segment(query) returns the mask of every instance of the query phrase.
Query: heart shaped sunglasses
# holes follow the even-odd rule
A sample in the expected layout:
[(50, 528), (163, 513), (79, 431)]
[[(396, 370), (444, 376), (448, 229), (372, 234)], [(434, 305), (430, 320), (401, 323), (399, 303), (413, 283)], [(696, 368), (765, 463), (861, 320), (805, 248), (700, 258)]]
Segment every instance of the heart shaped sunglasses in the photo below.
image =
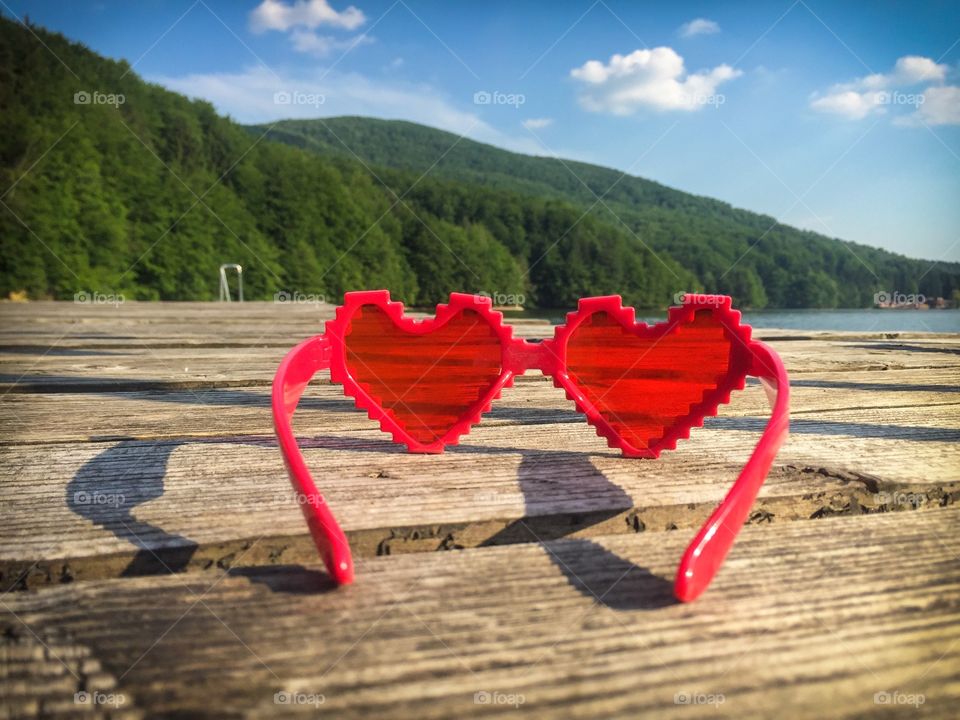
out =
[(759, 442), (735, 484), (689, 545), (679, 565), (674, 590), (679, 601), (691, 601), (700, 595), (714, 578), (745, 520), (788, 429), (789, 380), (779, 356), (764, 343), (751, 339), (751, 327), (742, 323), (728, 296), (686, 295), (682, 306), (669, 308), (667, 321), (650, 326), (636, 322), (633, 308), (623, 308), (620, 296), (584, 298), (550, 338), (538, 342), (517, 338), (487, 297), (456, 293), (428, 319), (406, 317), (402, 304), (390, 300), (388, 291), (349, 292), (322, 333), (299, 344), (284, 358), (273, 381), (272, 400), (274, 423), (286, 465), (315, 544), (331, 576), (340, 584), (351, 583), (355, 574), (348, 541), (312, 479), (290, 425), (303, 390), (318, 371), (329, 369), (331, 378), (396, 441), (416, 453), (439, 453), (463, 436), (519, 374), (535, 369), (551, 377), (606, 442), (628, 457), (655, 458), (716, 412), (734, 390), (744, 389), (746, 376), (759, 377), (773, 410)]

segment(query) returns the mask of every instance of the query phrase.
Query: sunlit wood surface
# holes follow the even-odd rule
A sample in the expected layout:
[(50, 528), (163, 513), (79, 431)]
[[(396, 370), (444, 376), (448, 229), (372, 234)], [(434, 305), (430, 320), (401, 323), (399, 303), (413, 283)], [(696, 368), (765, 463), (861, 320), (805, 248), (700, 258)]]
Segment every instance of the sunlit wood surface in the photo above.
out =
[[(309, 465), (351, 540), (357, 560), (357, 584), (334, 590), (313, 551), (272, 434), (268, 384), (286, 349), (319, 330), (333, 307), (313, 304), (0, 303), (0, 581), (0, 718), (38, 715), (199, 716), (461, 717), (474, 715), (550, 717), (835, 716), (957, 716), (960, 684), (960, 335), (754, 331), (782, 354), (792, 379), (792, 428), (747, 526), (712, 588), (694, 605), (674, 604), (669, 588), (684, 545), (729, 487), (760, 434), (768, 409), (762, 388), (751, 383), (701, 429), (657, 461), (622, 459), (598, 437), (546, 377), (520, 378), (458, 447), (438, 456), (407, 455), (321, 376), (308, 391), (294, 422)], [(553, 333), (548, 323), (518, 321), (516, 334), (533, 338)]]

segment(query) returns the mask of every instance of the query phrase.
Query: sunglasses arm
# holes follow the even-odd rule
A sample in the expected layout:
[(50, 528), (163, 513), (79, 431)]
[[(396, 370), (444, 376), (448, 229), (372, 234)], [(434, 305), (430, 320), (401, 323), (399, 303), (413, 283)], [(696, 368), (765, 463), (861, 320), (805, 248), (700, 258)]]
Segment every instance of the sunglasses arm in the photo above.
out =
[(354, 576), (354, 569), (348, 541), (316, 486), (301, 454), (290, 423), (305, 388), (316, 373), (329, 368), (331, 351), (330, 341), (321, 334), (300, 343), (286, 355), (275, 376), (272, 389), (272, 405), (274, 425), (287, 470), (300, 506), (307, 521), (311, 536), (333, 579), (339, 584), (352, 583)]
[(696, 536), (683, 555), (676, 577), (674, 591), (680, 601), (689, 602), (697, 598), (708, 586), (718, 571), (745, 521), (777, 453), (787, 436), (789, 424), (789, 385), (787, 373), (779, 356), (765, 344), (754, 340), (750, 345), (753, 357), (752, 365), (748, 374), (759, 378), (766, 392), (772, 408), (771, 416), (753, 453), (732, 488)]

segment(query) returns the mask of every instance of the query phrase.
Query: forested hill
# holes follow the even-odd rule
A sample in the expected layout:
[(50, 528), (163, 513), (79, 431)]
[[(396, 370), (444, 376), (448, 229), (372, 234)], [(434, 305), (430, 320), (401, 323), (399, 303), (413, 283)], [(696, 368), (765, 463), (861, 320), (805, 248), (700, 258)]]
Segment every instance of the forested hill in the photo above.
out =
[[(323, 154), (356, 155), (368, 164), (404, 169), (422, 173), (429, 169), (432, 176), (519, 191), (529, 194), (567, 199), (580, 204), (593, 205), (600, 196), (604, 202), (618, 202), (724, 215), (736, 220), (738, 211), (723, 202), (682, 192), (655, 182), (603, 167), (571, 160), (524, 155), (460, 137), (452, 133), (406, 121), (359, 117), (335, 117), (313, 120), (288, 120), (250, 127), (252, 132), (259, 134), (269, 129), (271, 138)], [(773, 218), (763, 217), (768, 227)]]
[[(243, 263), (247, 297), (268, 299), (281, 292), (336, 296), (348, 289), (386, 287), (398, 298), (423, 305), (445, 300), (451, 290), (526, 295), (528, 305), (571, 307), (581, 295), (622, 293), (628, 302), (645, 307), (664, 306), (678, 290), (731, 291), (742, 305), (867, 305), (876, 289), (911, 291), (928, 264), (858, 247), (857, 251), (880, 277), (874, 279), (839, 242), (780, 227), (763, 236), (762, 218), (633, 178), (606, 198), (624, 222), (594, 213), (583, 218), (585, 197), (558, 176), (562, 165), (466, 142), (463, 150), (478, 154), (472, 174), (450, 162), (420, 180), (422, 158), (439, 156), (431, 147), (446, 136), (428, 128), (353, 119), (328, 121), (355, 134), (343, 138), (374, 170), (348, 153), (326, 152), (322, 135), (297, 125), (266, 138), (217, 114), (209, 103), (191, 100), (141, 80), (125, 61), (111, 61), (57, 34), (0, 18), (0, 294), (26, 291), (29, 297), (71, 298), (78, 292), (123, 293), (127, 298), (206, 299), (217, 297), (217, 267), (226, 261)], [(931, 270), (919, 288), (927, 294), (945, 294), (958, 285), (959, 269)], [(578, 164), (576, 173), (593, 185), (591, 174), (612, 172)], [(727, 275), (728, 257), (757, 244)]]
[[(695, 274), (701, 286), (735, 295), (744, 305), (779, 307), (869, 307), (876, 289), (905, 287), (930, 297), (950, 297), (958, 287), (960, 264), (920, 261), (860, 244), (838, 240), (778, 223), (774, 218), (733, 207), (721, 201), (685, 193), (660, 184), (611, 169), (568, 160), (520, 155), (415, 123), (356, 117), (342, 117), (313, 120), (288, 120), (272, 125), (268, 137), (327, 156), (356, 155), (366, 163), (422, 173), (430, 169), (430, 176), (570, 202), (605, 223), (630, 232), (654, 249), (659, 256), (672, 258)], [(250, 129), (262, 134), (268, 125)]]
[(407, 302), (429, 304), (446, 300), (451, 291), (481, 291), (501, 295), (524, 294), (528, 305), (570, 307), (582, 294), (622, 292), (629, 302), (646, 307), (667, 305), (676, 290), (696, 287), (696, 278), (668, 258), (657, 258), (626, 231), (586, 217), (571, 203), (425, 178), (417, 196), (400, 196), (418, 177), (412, 172), (396, 171), (385, 187), (355, 158), (326, 158), (267, 139), (252, 137), (246, 128), (216, 114), (212, 106), (141, 81), (126, 62), (108, 60), (60, 35), (0, 18), (0, 284), (1, 295), (26, 290), (30, 297), (72, 298), (76, 292), (122, 292), (127, 298), (208, 299), (217, 297), (219, 264), (232, 261), (243, 264), (247, 297), (269, 299), (279, 292), (325, 295), (333, 299), (345, 290), (383, 287)]

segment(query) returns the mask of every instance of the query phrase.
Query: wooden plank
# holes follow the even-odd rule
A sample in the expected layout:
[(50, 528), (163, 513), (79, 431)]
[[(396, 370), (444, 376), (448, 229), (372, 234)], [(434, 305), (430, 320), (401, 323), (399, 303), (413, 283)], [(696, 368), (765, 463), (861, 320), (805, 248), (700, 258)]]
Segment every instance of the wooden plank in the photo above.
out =
[[(323, 321), (333, 317), (335, 306), (321, 303), (276, 303), (268, 302), (222, 303), (127, 303), (118, 306), (65, 303), (0, 304), (0, 349), (21, 354), (27, 352), (71, 355), (70, 351), (85, 350), (118, 351), (126, 348), (225, 347), (265, 346), (284, 348), (321, 330)], [(550, 325), (546, 319), (526, 318), (508, 312), (506, 317), (519, 334), (550, 333)], [(425, 312), (409, 311), (412, 316), (423, 317)]]
[[(268, 384), (285, 350), (299, 340), (320, 330), (323, 321), (333, 315), (334, 306), (314, 303), (125, 303), (119, 306), (76, 303), (0, 303), (0, 392), (70, 392), (106, 389), (133, 391), (137, 390), (230, 387)], [(949, 368), (960, 374), (960, 336), (928, 333), (786, 333), (782, 331), (756, 331), (757, 335), (774, 343), (794, 377), (807, 373), (909, 370), (926, 374)], [(546, 321), (509, 317), (517, 336), (541, 337), (553, 334)]]
[[(305, 322), (331, 316), (340, 298), (332, 298), (333, 304), (314, 301), (317, 297), (300, 295), (298, 299), (284, 302), (258, 301), (240, 303), (194, 302), (137, 302), (126, 300), (119, 304), (108, 302), (51, 302), (45, 301), (24, 303), (0, 302), (1, 334), (18, 323), (27, 329), (61, 331), (76, 326), (112, 329), (127, 326), (135, 330), (137, 326), (181, 323), (184, 317), (195, 319), (201, 326), (225, 323), (225, 331), (237, 326), (238, 318), (250, 323)], [(909, 340), (942, 336), (925, 331), (922, 322), (918, 321), (916, 330), (891, 332), (883, 331), (829, 331), (761, 329), (756, 331), (765, 337), (806, 340), (815, 339), (860, 339), (881, 337), (894, 341)], [(652, 321), (664, 316), (664, 312), (637, 310), (637, 316)], [(505, 314), (513, 322), (537, 321), (529, 316), (509, 312)], [(548, 317), (559, 320), (565, 316), (565, 310), (547, 312)], [(178, 335), (190, 335), (193, 329), (181, 327)], [(960, 320), (956, 329), (960, 333)], [(410, 312), (425, 312), (415, 309)]]
[[(751, 450), (768, 412), (762, 392), (751, 386), (676, 451), (655, 462), (625, 460), (609, 450), (544, 377), (522, 378), (462, 446), (438, 457), (406, 456), (330, 385), (316, 382), (296, 419), (307, 457), (358, 555), (358, 585), (334, 592), (322, 573), (289, 488), (271, 431), (267, 387), (286, 348), (317, 330), (333, 306), (310, 304), (125, 303), (116, 307), (65, 303), (0, 304), (0, 504), (0, 590), (41, 588), (0, 596), (0, 682), (6, 692), (3, 711), (29, 715), (275, 715), (280, 711), (316, 712), (314, 705), (276, 706), (278, 690), (324, 696), (320, 711), (337, 716), (437, 717), (514, 714), (513, 704), (474, 704), (476, 692), (523, 696), (522, 712), (540, 718), (710, 714), (767, 717), (787, 707), (797, 716), (859, 716), (881, 710), (915, 712), (914, 706), (881, 707), (873, 703), (874, 692), (899, 693), (929, 716), (951, 716), (958, 694), (960, 564), (956, 536), (960, 490), (960, 334), (757, 331), (785, 357), (793, 382), (793, 432), (718, 583), (693, 607), (669, 604), (669, 583), (680, 551), (729, 486)], [(80, 688), (128, 700), (119, 707), (77, 706), (72, 697)], [(677, 693), (724, 697), (723, 705), (676, 705)], [(519, 321), (515, 333), (532, 338), (551, 334), (543, 322)]]
[[(152, 554), (181, 570), (224, 565), (267, 530), (262, 563), (313, 557), (297, 507), (291, 505), (281, 460), (272, 437), (267, 386), (286, 347), (146, 347), (143, 340), (161, 326), (173, 341), (242, 342), (244, 322), (268, 333), (277, 327), (306, 335), (330, 306), (251, 304), (126, 304), (118, 307), (42, 304), (28, 305), (21, 321), (109, 333), (120, 345), (107, 350), (78, 346), (62, 354), (25, 346), (0, 354), (8, 390), (0, 417), (0, 498), (9, 509), (9, 520), (0, 531), (0, 572), (7, 584), (33, 565), (26, 584), (164, 570)], [(748, 456), (768, 412), (765, 397), (754, 385), (676, 451), (655, 464), (624, 460), (607, 449), (547, 378), (522, 377), (460, 448), (440, 458), (407, 457), (329, 384), (316, 383), (297, 418), (309, 461), (360, 556), (529, 540), (517, 523), (532, 524), (543, 537), (697, 526), (722, 496)], [(783, 520), (885, 507), (884, 494), (907, 490), (922, 505), (951, 497), (958, 481), (960, 416), (954, 336), (925, 336), (892, 346), (893, 339), (774, 335), (788, 361), (802, 370), (794, 373), (793, 430), (756, 509), (757, 518)], [(77, 495), (124, 500), (96, 508), (77, 502)], [(918, 378), (916, 363), (940, 363)], [(77, 341), (96, 342), (97, 334), (80, 335)], [(543, 325), (529, 324), (526, 331), (543, 333)], [(204, 341), (204, 328), (217, 331)]]
[[(29, 352), (19, 353), (8, 346), (0, 354), (0, 393), (23, 392), (71, 392), (111, 389), (122, 391), (268, 385), (285, 352), (299, 340), (320, 330), (316, 327), (311, 330), (290, 333), (270, 341), (252, 335), (241, 345), (218, 341), (214, 347), (152, 347), (141, 342), (121, 349), (97, 349), (28, 347)], [(924, 350), (900, 347), (886, 349), (883, 343), (877, 344), (880, 349), (869, 351), (870, 343), (829, 342), (775, 344), (791, 374), (796, 380), (804, 380), (806, 375), (829, 373), (862, 373), (866, 371), (913, 373), (914, 383), (921, 380), (916, 376), (949, 371), (960, 377), (960, 349), (954, 351), (942, 343)], [(549, 336), (545, 326), (533, 325), (517, 331), (518, 336)]]
[(285, 352), (288, 348), (252, 346), (239, 348), (129, 348), (122, 351), (84, 351), (77, 354), (18, 355), (6, 353), (1, 356), (0, 392), (10, 393), (33, 392), (94, 392), (102, 390), (130, 390), (230, 387), (245, 385), (269, 385)]
[[(268, 385), (242, 385), (234, 387), (163, 389), (124, 391), (111, 386), (89, 387), (86, 392), (9, 393), (0, 398), (0, 407), (6, 420), (0, 419), (0, 444), (26, 444), (117, 439), (157, 439), (221, 437), (233, 434), (268, 435), (273, 433)], [(797, 428), (826, 411), (852, 410), (865, 413), (859, 424), (880, 424), (881, 428), (868, 428), (869, 433), (885, 432), (897, 440), (897, 410), (934, 407), (960, 404), (960, 387), (955, 384), (960, 373), (949, 369), (925, 373), (921, 385), (912, 371), (853, 373), (826, 373), (793, 379), (791, 413)], [(584, 422), (562, 391), (541, 375), (521, 376), (483, 419), (484, 423), (540, 424), (546, 422)], [(343, 429), (369, 429), (373, 424), (354, 409), (352, 401), (322, 376), (311, 386), (301, 408), (304, 430)], [(722, 417), (765, 417), (769, 411), (766, 397), (752, 380), (749, 387), (719, 412)], [(949, 427), (957, 428), (954, 418), (946, 418)]]
[[(861, 717), (882, 712), (954, 718), (960, 695), (960, 508), (747, 527), (711, 590), (694, 605), (673, 604), (669, 584), (686, 539), (683, 533), (649, 533), (360, 560), (356, 585), (334, 590), (316, 567), (236, 568), (223, 575), (186, 575), (78, 583), (2, 598), (7, 678), (29, 676), (31, 681), (8, 684), (14, 707), (67, 706), (84, 679), (80, 662), (101, 676), (88, 685), (123, 696), (127, 712), (160, 715), (274, 717), (280, 712), (353, 717), (429, 718), (510, 716), (590, 718), (602, 717), (779, 716), (788, 708), (791, 717)], [(278, 691), (317, 703), (277, 706)], [(55, 660), (63, 652), (65, 668), (57, 672)], [(704, 704), (684, 704), (685, 696)]]
[[(620, 458), (573, 413), (509, 408), (474, 429), (461, 446), (439, 456), (407, 455), (358, 413), (309, 404), (297, 426), (323, 432), (302, 438), (308, 464), (316, 470), (318, 482), (360, 556), (530, 540), (519, 524), (529, 524), (545, 537), (694, 527), (703, 521), (728, 489), (752, 449), (764, 420), (737, 412), (742, 393), (734, 397), (733, 414), (713, 419), (657, 462)], [(33, 583), (164, 570), (151, 553), (180, 569), (202, 569), (220, 563), (261, 537), (262, 562), (302, 561), (313, 556), (304, 523), (291, 495), (275, 440), (269, 434), (0, 446), (0, 498), (7, 512), (0, 532), (0, 570), (8, 581), (36, 562), (42, 563), (28, 579)], [(908, 496), (897, 509), (944, 502), (960, 492), (960, 404), (917, 408), (823, 411), (814, 419), (798, 418), (755, 507), (756, 518), (770, 521), (889, 508), (892, 492)]]

